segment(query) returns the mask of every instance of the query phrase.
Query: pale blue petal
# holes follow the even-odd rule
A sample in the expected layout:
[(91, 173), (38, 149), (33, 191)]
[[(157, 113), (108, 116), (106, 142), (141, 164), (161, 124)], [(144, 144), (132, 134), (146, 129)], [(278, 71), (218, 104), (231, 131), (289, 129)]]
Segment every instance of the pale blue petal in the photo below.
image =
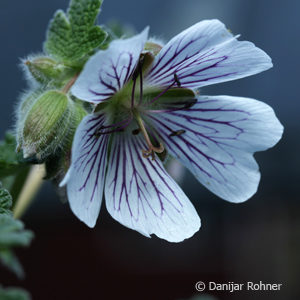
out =
[(67, 193), (70, 206), (74, 214), (82, 221), (90, 227), (94, 227), (99, 213), (103, 195), (105, 173), (107, 161), (107, 150), (109, 135), (99, 135), (97, 132), (100, 127), (106, 124), (105, 116), (101, 114), (91, 114), (84, 118), (77, 129), (73, 143), (71, 165), (61, 185), (67, 185)]
[[(260, 179), (260, 175), (257, 164), (253, 157), (253, 152), (265, 150), (273, 146), (281, 139), (283, 128), (276, 117), (271, 107), (259, 101), (247, 98), (224, 96), (202, 96), (194, 106), (185, 110), (153, 114), (149, 115), (151, 122), (156, 126), (159, 137), (163, 140), (169, 153), (181, 161), (196, 177), (203, 185), (220, 197), (231, 202), (241, 202), (246, 200), (256, 192)], [(173, 132), (181, 132), (177, 135)]]
[(85, 101), (93, 103), (98, 103), (109, 98), (124, 86), (124, 85), (130, 78), (136, 66), (145, 43), (148, 37), (149, 28), (148, 27), (141, 33), (131, 38), (122, 40), (121, 39), (111, 42), (108, 49), (99, 51), (89, 59), (79, 77), (71, 89), (71, 93), (78, 98)]
[(154, 234), (161, 238), (171, 242), (179, 242), (190, 237), (200, 229), (200, 220), (193, 206), (185, 194), (175, 182), (167, 173), (162, 164), (158, 158), (154, 160), (142, 157), (142, 149), (146, 149), (146, 146), (141, 135), (133, 135), (130, 133), (120, 133), (115, 136), (112, 143), (107, 176), (105, 186), (105, 191), (106, 205), (109, 212), (114, 218), (122, 224), (147, 236)]
[[(270, 57), (263, 51), (250, 42), (244, 41), (239, 41), (225, 28), (224, 24), (217, 20), (206, 20), (196, 24), (177, 35), (166, 44), (156, 57), (150, 70), (146, 78), (147, 83), (152, 86), (169, 86), (173, 84), (176, 88), (179, 82), (183, 88), (197, 88), (208, 85), (237, 79), (259, 73), (272, 67), (272, 63)], [(175, 73), (177, 79), (175, 83), (174, 77)]]

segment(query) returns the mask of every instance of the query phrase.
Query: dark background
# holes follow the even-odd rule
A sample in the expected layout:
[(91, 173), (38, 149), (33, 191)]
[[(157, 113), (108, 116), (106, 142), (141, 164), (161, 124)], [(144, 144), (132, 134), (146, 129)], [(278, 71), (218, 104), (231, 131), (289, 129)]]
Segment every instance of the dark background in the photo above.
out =
[[(29, 290), (35, 300), (94, 299), (187, 299), (197, 293), (194, 286), (197, 281), (226, 283), (232, 281), (239, 283), (250, 281), (284, 284), (281, 292), (223, 292), (215, 294), (218, 299), (272, 299), (299, 300), (300, 234), (299, 206), (300, 130), (299, 114), (300, 28), (299, 23), (300, 1), (294, 0), (162, 0), (139, 1), (135, 0), (105, 0), (99, 21), (103, 24), (114, 18), (126, 24), (131, 24), (139, 31), (149, 24), (153, 35), (167, 40), (189, 26), (203, 19), (219, 18), (236, 34), (242, 33), (240, 40), (250, 40), (263, 49), (273, 58), (274, 68), (256, 76), (205, 88), (201, 93), (214, 95), (223, 94), (256, 98), (270, 104), (285, 127), (284, 137), (276, 147), (266, 152), (256, 154), (262, 174), (259, 190), (253, 198), (245, 203), (236, 205), (223, 201), (207, 191), (188, 173), (182, 187), (194, 204), (202, 220), (202, 229), (192, 238), (180, 244), (171, 244), (157, 238), (148, 239), (120, 225), (110, 217), (103, 206), (96, 228), (91, 230), (73, 216), (68, 206), (61, 204), (51, 185), (47, 183), (24, 218), (27, 227), (35, 231), (36, 237), (29, 249), (17, 251), (27, 273), (25, 281), (20, 281), (7, 271), (0, 269), (0, 282), (5, 286), (15, 285), (24, 287)], [(0, 0), (0, 36), (1, 46), (0, 67), (1, 89), (0, 108), (1, 139), (7, 128), (13, 128), (13, 112), (19, 93), (27, 87), (18, 66), (20, 57), (41, 52), (48, 22), (57, 8), (67, 8), (68, 0), (39, 1), (35, 0), (18, 1)]]

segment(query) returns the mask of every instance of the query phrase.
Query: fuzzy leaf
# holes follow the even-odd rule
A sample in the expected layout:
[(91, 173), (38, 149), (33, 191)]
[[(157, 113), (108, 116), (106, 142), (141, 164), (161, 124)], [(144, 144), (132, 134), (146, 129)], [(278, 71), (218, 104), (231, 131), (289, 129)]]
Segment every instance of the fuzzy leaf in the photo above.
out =
[(15, 174), (20, 168), (26, 166), (24, 165), (26, 164), (21, 161), (21, 155), (16, 153), (16, 144), (15, 137), (10, 133), (6, 133), (6, 135), (4, 141), (0, 142), (0, 178)]
[(33, 237), (33, 233), (31, 231), (27, 230), (24, 229), (24, 225), (21, 221), (13, 219), (12, 215), (6, 214), (1, 214), (0, 217), (0, 249), (14, 247), (21, 246), (25, 247), (29, 245)]
[(58, 10), (55, 14), (53, 19), (50, 22), (47, 33), (46, 41), (44, 45), (44, 50), (50, 55), (59, 61), (71, 66), (82, 66), (89, 53), (102, 44), (106, 38), (107, 34), (98, 26), (94, 25), (102, 3), (102, 0), (71, 0), (70, 6), (66, 15), (62, 10)]
[(8, 191), (2, 188), (0, 182), (0, 262), (14, 272), (18, 277), (22, 278), (24, 275), (24, 271), (17, 258), (12, 251), (12, 247), (19, 247), (17, 246), (25, 247), (29, 245), (33, 237), (33, 232), (24, 229), (24, 224), (20, 221), (13, 218), (12, 212), (10, 209), (12, 205), (12, 198)]
[(11, 213), (10, 209), (12, 205), (12, 198), (8, 191), (7, 190), (2, 188), (0, 182), (0, 214), (6, 214), (10, 215)]

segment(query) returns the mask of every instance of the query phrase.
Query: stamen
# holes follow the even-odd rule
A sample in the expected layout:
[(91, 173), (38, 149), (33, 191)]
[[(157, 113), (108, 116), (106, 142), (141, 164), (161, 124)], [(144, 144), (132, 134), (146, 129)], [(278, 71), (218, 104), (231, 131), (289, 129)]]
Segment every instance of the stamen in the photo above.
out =
[[(111, 125), (105, 126), (101, 126), (95, 131), (94, 136), (99, 138), (101, 135), (114, 133), (115, 132), (119, 132), (124, 131), (125, 128), (131, 123), (132, 119), (132, 114), (128, 119), (115, 123)], [(110, 130), (104, 131), (102, 130), (108, 129), (110, 128), (115, 128)]]
[(174, 73), (174, 80), (178, 87), (181, 87), (181, 84), (176, 73)]
[(171, 89), (174, 86), (175, 82), (180, 89), (181, 85), (181, 84), (176, 73), (174, 73), (174, 81), (159, 94), (149, 102), (152, 104), (153, 103), (166, 93), (167, 91)]
[(187, 131), (183, 130), (179, 130), (177, 131), (173, 131), (170, 135), (169, 133), (169, 137), (179, 136), (185, 133)]
[(142, 68), (144, 61), (144, 56), (140, 56), (138, 64), (132, 76), (133, 83), (131, 99), (131, 109), (135, 108), (134, 107), (135, 95), (136, 82), (138, 77), (139, 77), (140, 83), (140, 95), (139, 104), (141, 104), (143, 99), (143, 83)]
[(155, 153), (161, 153), (164, 151), (164, 147), (161, 142), (160, 144), (159, 142), (159, 147), (154, 146), (151, 141), (146, 129), (143, 121), (139, 115), (136, 115), (136, 119), (139, 125), (141, 131), (143, 135), (148, 146), (148, 148), (147, 150), (143, 149), (142, 152), (142, 154), (144, 158), (148, 158), (151, 154), (152, 160), (155, 160)]
[(141, 104), (143, 99), (143, 83), (142, 68), (144, 61), (144, 55), (140, 60), (139, 64), (139, 68), (140, 84), (140, 95), (139, 104)]
[(131, 109), (135, 108), (134, 107), (134, 101), (135, 93), (136, 79), (137, 79), (136, 76), (133, 76), (133, 85), (132, 89), (131, 102)]

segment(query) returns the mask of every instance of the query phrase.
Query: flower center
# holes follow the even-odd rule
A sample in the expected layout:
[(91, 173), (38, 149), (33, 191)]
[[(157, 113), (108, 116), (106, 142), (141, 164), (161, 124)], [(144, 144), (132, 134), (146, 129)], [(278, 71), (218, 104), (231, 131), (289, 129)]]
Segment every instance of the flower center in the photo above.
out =
[[(132, 131), (132, 135), (136, 135), (142, 133), (145, 141), (147, 145), (147, 149), (141, 149), (143, 158), (148, 158), (151, 156), (153, 161), (155, 158), (155, 153), (162, 154), (165, 150), (163, 144), (157, 140), (156, 134), (152, 132), (151, 127), (147, 128), (148, 124), (144, 122), (142, 115), (149, 113), (158, 113), (170, 111), (174, 111), (188, 108), (195, 103), (195, 96), (192, 91), (181, 87), (181, 84), (176, 73), (174, 73), (174, 78), (170, 85), (162, 89), (147, 86), (144, 92), (143, 77), (143, 70), (147, 69), (149, 63), (147, 55), (142, 54), (130, 81), (110, 99), (109, 104), (111, 111), (111, 116), (113, 116), (113, 125), (99, 128), (99, 134), (103, 134), (123, 131), (131, 124), (134, 118), (139, 128)], [(156, 101), (162, 97), (162, 101)], [(181, 130), (179, 134), (184, 133)]]
[[(141, 117), (140, 113), (138, 112), (138, 108), (143, 102), (143, 67), (145, 56), (141, 56), (136, 70), (132, 78), (133, 82), (131, 98), (131, 110), (138, 124), (139, 128), (143, 135), (145, 140), (148, 147), (148, 149), (142, 149), (142, 154), (144, 158), (152, 157), (152, 160), (155, 160), (155, 153), (161, 153), (165, 150), (163, 145), (160, 141), (158, 147), (153, 145), (150, 138), (145, 126), (144, 122)], [(135, 103), (135, 94), (136, 82), (139, 77), (139, 99), (136, 107)]]

